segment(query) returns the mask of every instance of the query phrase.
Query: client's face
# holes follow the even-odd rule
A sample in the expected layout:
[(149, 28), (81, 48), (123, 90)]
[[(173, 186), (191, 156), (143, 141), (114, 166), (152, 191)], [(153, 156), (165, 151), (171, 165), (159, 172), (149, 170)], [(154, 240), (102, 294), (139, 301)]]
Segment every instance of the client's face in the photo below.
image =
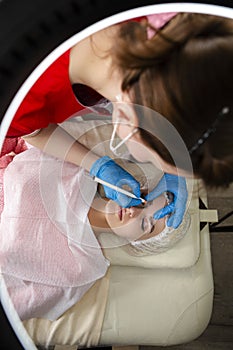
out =
[(122, 237), (124, 237), (130, 240), (146, 239), (156, 235), (163, 230), (164, 226), (164, 219), (158, 220), (153, 220), (153, 214), (159, 209), (165, 205), (166, 201), (164, 195), (151, 202), (145, 207), (139, 208), (137, 207), (123, 208), (117, 205), (117, 203), (113, 201), (108, 201), (105, 207), (105, 214), (106, 220), (108, 224), (114, 233)]

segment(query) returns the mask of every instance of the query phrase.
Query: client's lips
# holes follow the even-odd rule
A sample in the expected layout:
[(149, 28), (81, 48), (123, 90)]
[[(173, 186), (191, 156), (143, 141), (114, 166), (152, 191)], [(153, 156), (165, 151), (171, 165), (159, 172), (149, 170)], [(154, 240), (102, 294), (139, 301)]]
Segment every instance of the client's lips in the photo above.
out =
[(118, 216), (121, 222), (122, 219), (122, 207), (119, 207), (118, 214)]
[(126, 211), (126, 209), (121, 207), (120, 206), (118, 212), (118, 216), (121, 222), (122, 221), (123, 221)]

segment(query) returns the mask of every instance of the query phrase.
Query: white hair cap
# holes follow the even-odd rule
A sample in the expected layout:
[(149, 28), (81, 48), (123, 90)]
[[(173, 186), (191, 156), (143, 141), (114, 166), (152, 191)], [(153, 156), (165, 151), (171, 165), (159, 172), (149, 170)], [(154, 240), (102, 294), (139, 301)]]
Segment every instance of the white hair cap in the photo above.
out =
[(164, 229), (157, 235), (152, 237), (145, 240), (141, 240), (133, 241), (128, 244), (124, 247), (130, 255), (137, 256), (153, 255), (164, 252), (172, 247), (185, 236), (188, 230), (191, 220), (190, 215), (187, 211), (182, 222), (179, 227), (175, 229), (166, 225)]

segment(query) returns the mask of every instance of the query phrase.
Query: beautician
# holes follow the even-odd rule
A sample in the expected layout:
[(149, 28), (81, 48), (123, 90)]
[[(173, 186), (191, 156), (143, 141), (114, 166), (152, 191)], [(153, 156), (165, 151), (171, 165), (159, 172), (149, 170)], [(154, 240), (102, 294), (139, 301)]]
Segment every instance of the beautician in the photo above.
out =
[[(131, 21), (118, 24), (96, 33), (77, 44), (50, 66), (31, 89), (18, 110), (8, 132), (8, 137), (23, 137), (29, 143), (49, 153), (83, 167), (93, 175), (116, 186), (128, 185), (136, 196), (140, 198), (140, 185), (133, 177), (107, 156), (100, 158), (73, 139), (58, 124), (72, 116), (86, 105), (108, 106), (108, 101), (113, 102), (113, 113), (114, 131), (128, 147), (133, 157), (140, 161), (150, 161), (163, 169), (164, 174), (157, 187), (145, 198), (150, 201), (166, 191), (173, 192), (173, 202), (153, 215), (157, 219), (171, 214), (167, 222), (168, 226), (178, 227), (184, 215), (187, 198), (187, 191), (184, 176), (191, 172), (182, 161), (182, 155), (178, 155), (178, 165), (157, 132), (157, 119), (137, 112), (136, 104), (157, 112), (178, 131), (191, 158), (194, 174), (204, 180), (205, 184), (213, 186), (227, 186), (233, 179), (232, 104), (233, 48), (233, 20), (207, 15), (181, 13), (161, 15), (160, 29), (153, 27), (153, 21), (158, 20), (159, 16), (149, 16), (149, 20)], [(141, 203), (141, 199), (132, 199), (104, 186), (106, 196), (124, 207), (135, 206)]]

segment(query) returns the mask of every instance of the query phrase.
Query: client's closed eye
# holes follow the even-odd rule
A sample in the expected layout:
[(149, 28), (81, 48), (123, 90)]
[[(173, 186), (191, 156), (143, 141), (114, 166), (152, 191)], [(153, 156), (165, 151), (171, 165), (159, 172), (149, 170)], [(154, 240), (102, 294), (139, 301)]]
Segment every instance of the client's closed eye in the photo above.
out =
[(151, 217), (145, 217), (142, 219), (141, 228), (144, 234), (149, 234), (153, 232), (154, 228), (154, 219)]

